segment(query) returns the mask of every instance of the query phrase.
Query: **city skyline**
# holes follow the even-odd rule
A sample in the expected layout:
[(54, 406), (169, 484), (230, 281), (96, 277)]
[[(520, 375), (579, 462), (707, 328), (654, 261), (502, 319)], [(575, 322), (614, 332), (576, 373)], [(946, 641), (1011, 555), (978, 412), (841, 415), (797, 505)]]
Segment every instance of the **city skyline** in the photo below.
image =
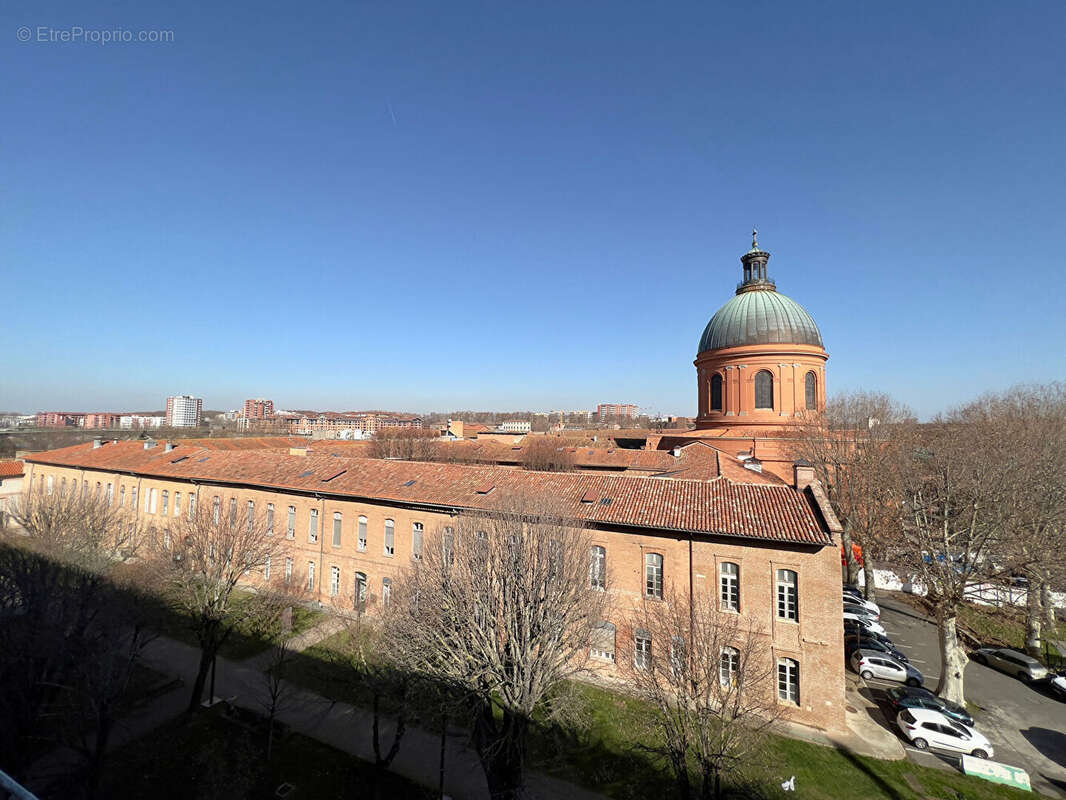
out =
[[(44, 9), (5, 9), (7, 25), (173, 30), (171, 41), (98, 45), (13, 40), (8, 51), (9, 113), (21, 122), (2, 133), (10, 167), (1, 239), (11, 303), (0, 330), (8, 342), (0, 407), (8, 410), (154, 408), (162, 397), (191, 390), (214, 408), (238, 408), (246, 397), (294, 398), (306, 408), (495, 409), (579, 408), (612, 397), (666, 414), (694, 416), (692, 361), (701, 329), (733, 292), (753, 224), (779, 288), (817, 318), (829, 356), (828, 393), (860, 388), (888, 392), (926, 418), (991, 390), (1066, 375), (1066, 351), (1033, 346), (1032, 325), (1051, 343), (1066, 334), (1058, 301), (1066, 279), (1056, 267), (1063, 169), (1057, 133), (1065, 122), (1056, 57), (1063, 7), (1039, 3), (1022, 14), (1001, 5), (852, 7), (814, 16), (787, 4), (655, 14), (611, 4), (496, 10), (323, 6), (314, 19), (284, 6), (265, 16), (251, 3), (216, 9), (211, 19), (154, 3), (92, 11), (64, 2)], [(279, 74), (275, 54), (284, 52), (289, 67)]]

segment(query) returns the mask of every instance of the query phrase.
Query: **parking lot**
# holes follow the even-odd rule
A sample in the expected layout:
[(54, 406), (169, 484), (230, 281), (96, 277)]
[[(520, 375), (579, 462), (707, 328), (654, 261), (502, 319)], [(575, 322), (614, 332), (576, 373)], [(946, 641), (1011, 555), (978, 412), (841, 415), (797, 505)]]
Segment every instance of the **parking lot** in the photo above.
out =
[[(994, 760), (1026, 769), (1035, 790), (1052, 796), (1066, 798), (1066, 704), (1053, 698), (1038, 686), (1031, 686), (991, 668), (971, 662), (965, 670), (966, 697), (977, 729), (990, 739), (995, 750)], [(935, 691), (940, 669), (940, 659), (935, 625), (906, 605), (879, 597), (882, 624), (895, 644), (923, 674), (926, 688)], [(871, 678), (864, 691), (879, 705), (884, 717), (880, 722), (898, 734), (886, 691), (900, 684)], [(921, 765), (955, 769), (958, 763), (957, 756), (920, 751), (907, 744), (907, 757)]]

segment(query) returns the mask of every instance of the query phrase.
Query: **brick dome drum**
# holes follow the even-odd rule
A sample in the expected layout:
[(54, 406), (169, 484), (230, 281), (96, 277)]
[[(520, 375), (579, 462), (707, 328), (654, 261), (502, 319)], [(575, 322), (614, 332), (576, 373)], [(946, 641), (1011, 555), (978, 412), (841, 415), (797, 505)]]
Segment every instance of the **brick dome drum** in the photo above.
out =
[(799, 304), (788, 297), (773, 290), (764, 289), (756, 291), (746, 291), (734, 297), (715, 313), (707, 325), (700, 340), (698, 353), (736, 346), (766, 344), (800, 344), (823, 347), (822, 337), (816, 324), (810, 314)]

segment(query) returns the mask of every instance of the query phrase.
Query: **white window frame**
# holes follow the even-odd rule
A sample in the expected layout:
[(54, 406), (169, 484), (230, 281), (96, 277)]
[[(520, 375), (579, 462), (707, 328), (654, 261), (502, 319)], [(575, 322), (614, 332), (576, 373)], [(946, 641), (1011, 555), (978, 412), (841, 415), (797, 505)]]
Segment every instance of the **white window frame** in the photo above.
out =
[(776, 570), (775, 578), (776, 596), (776, 611), (778, 619), (789, 621), (798, 621), (798, 571), (784, 568)]
[(291, 539), (295, 539), (296, 513), (296, 507), (293, 505), (289, 505), (287, 511), (287, 521), (286, 538)]
[(273, 503), (267, 503), (266, 520), (266, 535), (274, 535), (274, 516), (275, 508)]
[(342, 546), (342, 539), (343, 517), (342, 512), (338, 511), (333, 513), (333, 523), (332, 546), (338, 548)]
[(386, 607), (390, 604), (391, 600), (392, 582), (390, 578), (386, 577), (382, 579), (382, 606)]
[(315, 589), (315, 561), (309, 559), (307, 570), (307, 590), (313, 592)]
[(740, 566), (738, 562), (724, 561), (719, 564), (719, 604), (720, 610), (740, 613)]
[(395, 522), (391, 519), (385, 519), (384, 532), (383, 554), (387, 557), (393, 557), (395, 554)]
[(606, 547), (599, 545), (592, 545), (590, 549), (589, 582), (590, 587), (596, 590), (605, 591), (606, 583)]
[(412, 525), (412, 560), (421, 561), (423, 557), (424, 531), (424, 524), (420, 522), (414, 522)]
[(799, 662), (794, 659), (785, 657), (777, 659), (777, 673), (778, 695), (779, 701), (796, 705), (800, 704), (800, 671)]
[(161, 516), (169, 516), (169, 490), (162, 490)]
[[(607, 621), (603, 621), (594, 627), (591, 639), (590, 656), (596, 659), (609, 662), (614, 663), (616, 659), (616, 645), (617, 629), (615, 625)], [(609, 634), (611, 642), (609, 651), (595, 646), (600, 643), (601, 638), (605, 639)]]
[(357, 522), (357, 550), (364, 553), (367, 549), (368, 531), (368, 518), (364, 515), (359, 515)]
[(294, 563), (294, 559), (291, 557), (286, 557), (285, 572), (285, 583), (287, 584), (291, 583), (293, 575)]
[(652, 649), (652, 638), (651, 633), (646, 630), (637, 628), (634, 632), (634, 665), (636, 669), (645, 670), (651, 667)]
[(309, 543), (318, 543), (318, 508), (312, 508), (309, 512), (309, 525), (308, 527)]
[(719, 674), (719, 680), (722, 686), (730, 685), (735, 682), (739, 671), (740, 657), (740, 653), (738, 649), (730, 646), (722, 647), (720, 655)]
[(648, 598), (662, 599), (664, 590), (664, 558), (662, 554), (655, 552), (645, 554), (644, 596)]
[(340, 591), (341, 575), (339, 566), (331, 566), (330, 597), (336, 597)]

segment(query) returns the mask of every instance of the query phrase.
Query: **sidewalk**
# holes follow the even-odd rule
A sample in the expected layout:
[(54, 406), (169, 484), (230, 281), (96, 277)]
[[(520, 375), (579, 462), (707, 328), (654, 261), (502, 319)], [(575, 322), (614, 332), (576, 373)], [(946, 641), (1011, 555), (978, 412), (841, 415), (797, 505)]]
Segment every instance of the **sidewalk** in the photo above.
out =
[[(331, 700), (294, 684), (289, 684), (277, 717), (294, 731), (373, 763), (372, 730), (373, 714), (360, 708)], [(198, 668), (199, 650), (195, 647), (160, 636), (147, 646), (145, 661), (152, 668), (181, 678), (186, 685), (157, 699), (131, 717), (122, 721), (122, 732), (116, 732), (115, 746), (139, 736), (177, 716), (184, 710)], [(239, 707), (263, 713), (267, 697), (266, 684), (256, 656), (243, 662), (233, 662), (220, 657), (217, 662), (215, 694)], [(448, 733), (444, 791), (457, 800), (489, 800), (488, 790), (478, 757), (468, 743), (466, 734)], [(408, 724), (391, 771), (432, 789), (438, 785), (440, 739), (439, 734)], [(603, 800), (603, 796), (549, 776), (527, 771), (527, 789), (530, 797), (576, 800)], [(305, 635), (302, 647), (308, 647), (333, 633), (327, 620)], [(388, 748), (394, 728), (393, 721), (384, 716), (381, 721), (381, 741), (384, 749)]]

